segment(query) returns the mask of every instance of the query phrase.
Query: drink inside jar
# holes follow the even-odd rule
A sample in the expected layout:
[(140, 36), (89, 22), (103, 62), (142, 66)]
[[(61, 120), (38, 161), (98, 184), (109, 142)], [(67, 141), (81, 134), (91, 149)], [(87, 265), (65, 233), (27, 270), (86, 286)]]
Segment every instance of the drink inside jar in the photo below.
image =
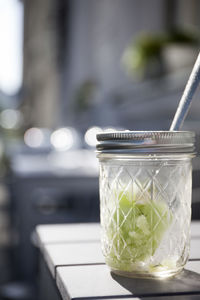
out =
[(112, 219), (107, 228), (107, 237), (109, 241), (112, 241), (106, 256), (106, 263), (114, 270), (129, 272), (140, 272), (154, 273), (173, 268), (174, 260), (163, 259), (162, 263), (155, 264), (152, 259), (161, 242), (164, 238), (167, 231), (172, 223), (173, 217), (167, 205), (163, 200), (161, 195), (153, 199), (151, 188), (143, 195), (139, 194), (136, 187), (132, 189), (121, 189), (118, 193), (116, 192), (112, 199), (110, 199), (111, 206), (116, 207), (112, 216)]

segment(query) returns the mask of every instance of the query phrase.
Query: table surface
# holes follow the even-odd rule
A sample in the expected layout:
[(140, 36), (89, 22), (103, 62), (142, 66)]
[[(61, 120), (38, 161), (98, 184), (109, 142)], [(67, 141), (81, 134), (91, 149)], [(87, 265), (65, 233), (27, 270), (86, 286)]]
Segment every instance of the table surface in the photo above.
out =
[(105, 264), (100, 245), (100, 225), (96, 223), (84, 224), (48, 225), (41, 225), (36, 227), (36, 233), (37, 243), (46, 262), (53, 278), (55, 281), (63, 299), (146, 299), (150, 300), (154, 299), (169, 300), (187, 300), (200, 299), (200, 222), (195, 221), (191, 225), (191, 248), (189, 260), (184, 271), (177, 276), (173, 278), (165, 280), (137, 279), (121, 277), (111, 273)]

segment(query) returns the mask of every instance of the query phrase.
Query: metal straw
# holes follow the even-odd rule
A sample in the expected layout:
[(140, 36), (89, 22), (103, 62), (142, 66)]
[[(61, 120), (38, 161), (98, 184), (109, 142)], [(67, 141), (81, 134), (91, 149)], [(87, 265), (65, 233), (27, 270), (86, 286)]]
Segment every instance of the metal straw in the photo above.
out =
[(180, 129), (189, 110), (194, 94), (200, 82), (200, 52), (195, 63), (184, 91), (180, 101), (176, 112), (170, 128), (170, 132), (171, 131), (181, 130)]

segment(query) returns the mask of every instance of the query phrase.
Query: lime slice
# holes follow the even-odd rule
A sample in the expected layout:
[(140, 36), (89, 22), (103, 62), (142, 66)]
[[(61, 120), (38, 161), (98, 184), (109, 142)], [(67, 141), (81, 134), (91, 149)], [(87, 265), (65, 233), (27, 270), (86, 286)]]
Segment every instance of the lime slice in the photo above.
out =
[[(146, 199), (137, 199), (137, 192), (133, 195), (128, 191), (121, 191), (118, 196), (119, 204), (113, 216), (114, 220), (109, 227), (108, 234), (112, 241), (112, 246), (110, 250), (110, 254), (107, 258), (108, 264), (112, 264), (112, 266), (122, 270), (126, 270), (130, 267), (132, 263), (140, 262), (144, 262), (154, 254), (172, 221), (172, 215), (166, 203), (161, 199), (153, 200), (149, 197)], [(116, 223), (116, 227), (112, 225)]]

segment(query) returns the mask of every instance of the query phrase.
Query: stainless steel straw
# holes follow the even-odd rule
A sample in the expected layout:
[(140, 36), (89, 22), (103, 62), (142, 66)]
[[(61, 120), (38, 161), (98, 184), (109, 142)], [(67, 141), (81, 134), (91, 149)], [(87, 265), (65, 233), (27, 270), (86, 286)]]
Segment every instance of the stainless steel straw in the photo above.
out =
[(193, 97), (198, 86), (200, 82), (200, 52), (195, 63), (184, 91), (180, 101), (173, 120), (170, 129), (170, 131), (176, 131), (181, 129), (182, 125), (187, 114), (189, 110)]

